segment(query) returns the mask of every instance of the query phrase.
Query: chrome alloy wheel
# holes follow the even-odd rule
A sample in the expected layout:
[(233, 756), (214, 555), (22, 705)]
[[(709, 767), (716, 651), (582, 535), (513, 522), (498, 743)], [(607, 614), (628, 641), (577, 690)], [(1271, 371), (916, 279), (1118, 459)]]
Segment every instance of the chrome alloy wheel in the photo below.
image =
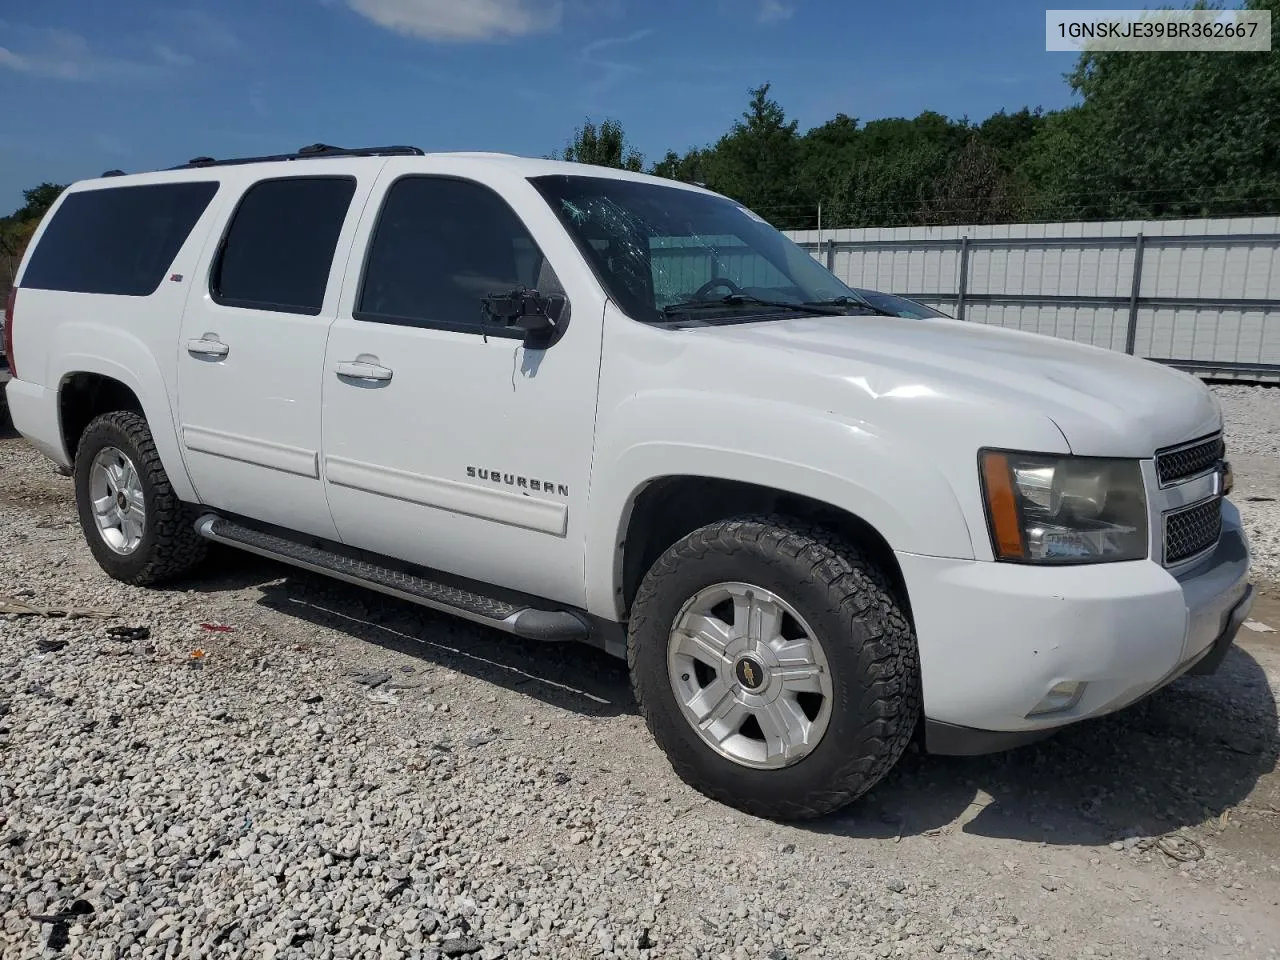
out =
[(742, 582), (725, 582), (706, 587), (685, 603), (675, 618), (668, 642), (667, 662), (670, 684), (686, 720), (708, 746), (724, 757), (744, 766), (762, 769), (777, 769), (798, 763), (815, 749), (828, 728), (833, 702), (833, 686), (825, 653), (812, 629), (789, 604), (768, 590)]
[(122, 451), (107, 445), (96, 454), (89, 470), (89, 490), (94, 520), (100, 535), (111, 550), (120, 555), (131, 555), (141, 543), (145, 528), (145, 501), (141, 480), (134, 464)]

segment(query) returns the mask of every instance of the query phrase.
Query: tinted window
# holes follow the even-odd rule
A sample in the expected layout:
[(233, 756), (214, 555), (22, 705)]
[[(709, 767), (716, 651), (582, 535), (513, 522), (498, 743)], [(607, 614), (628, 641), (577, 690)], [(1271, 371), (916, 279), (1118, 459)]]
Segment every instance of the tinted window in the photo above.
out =
[(320, 313), (336, 245), (356, 184), (353, 178), (344, 177), (278, 179), (255, 184), (244, 196), (230, 224), (211, 278), (211, 292), (217, 302), (225, 305), (312, 315)]
[(358, 319), (465, 330), (485, 328), (490, 335), (496, 331), (482, 316), (482, 300), (486, 295), (506, 293), (521, 285), (548, 294), (559, 293), (559, 285), (532, 237), (512, 209), (492, 190), (468, 181), (431, 177), (407, 177), (396, 182), (389, 190), (371, 242), (362, 289), (355, 314)]
[(193, 227), (219, 187), (214, 181), (129, 186), (68, 193), (48, 224), (31, 257), (22, 279), (22, 286), (50, 290), (146, 297), (156, 290)]

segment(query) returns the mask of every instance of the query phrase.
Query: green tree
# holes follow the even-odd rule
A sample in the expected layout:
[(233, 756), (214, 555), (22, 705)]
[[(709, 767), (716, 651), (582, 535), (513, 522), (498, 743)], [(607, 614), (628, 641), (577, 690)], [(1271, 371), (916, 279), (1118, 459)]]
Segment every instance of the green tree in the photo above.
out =
[(691, 148), (682, 156), (669, 149), (662, 159), (653, 164), (649, 171), (653, 175), (687, 183), (704, 183), (706, 176), (704, 166), (704, 151), (697, 148)]
[(1018, 184), (1003, 162), (1001, 152), (978, 133), (973, 133), (958, 152), (947, 158), (945, 170), (933, 183), (929, 195), (923, 199), (918, 212), (918, 222), (933, 224), (964, 224), (1008, 222), (1019, 218), (1021, 208)]
[(11, 219), (21, 221), (40, 220), (66, 188), (66, 185), (55, 184), (50, 182), (43, 182), (37, 186), (23, 191), (24, 205), (18, 209), (11, 215)]
[(6, 291), (12, 284), (26, 247), (44, 215), (67, 186), (46, 182), (23, 191), (24, 204), (7, 217), (0, 219), (0, 291)]
[[(1052, 153), (1028, 159), (1040, 169), (1042, 192), (1057, 199), (1057, 210), (1074, 217), (1194, 217), (1275, 212), (1280, 200), (1280, 61), (1273, 53), (1153, 52), (1085, 52), (1066, 79), (1083, 100), (1074, 117), (1059, 120), (1051, 143), (1040, 142), (1038, 150)], [(1252, 0), (1247, 7), (1272, 10), (1273, 47), (1280, 24), (1280, 0)]]
[(773, 222), (795, 225), (806, 218), (805, 201), (796, 178), (796, 171), (800, 154), (796, 120), (788, 121), (781, 106), (769, 97), (770, 84), (766, 83), (749, 91), (751, 98), (747, 109), (724, 136), (702, 158), (708, 187), (737, 200)]
[(607, 118), (597, 127), (591, 119), (587, 119), (575, 132), (574, 136), (563, 148), (560, 158), (569, 161), (628, 170), (639, 172), (643, 167), (643, 156), (628, 144), (621, 123)]
[(863, 156), (862, 135), (858, 119), (839, 112), (831, 121), (810, 130), (801, 138), (798, 183), (801, 203), (816, 208), (820, 202), (829, 206), (837, 191), (840, 182)]

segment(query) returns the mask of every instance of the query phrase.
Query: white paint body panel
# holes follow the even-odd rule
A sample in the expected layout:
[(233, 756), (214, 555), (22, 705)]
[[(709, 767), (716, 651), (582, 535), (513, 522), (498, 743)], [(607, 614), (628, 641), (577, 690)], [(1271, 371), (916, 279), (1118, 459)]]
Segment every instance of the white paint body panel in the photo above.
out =
[[(323, 371), (324, 421), (324, 470), (329, 503), (341, 538), (348, 544), (576, 606), (585, 604), (584, 544), (590, 517), (588, 509), (604, 297), (588, 268), (550, 210), (526, 179), (499, 166), (444, 156), (430, 161), (394, 158), (386, 163), (351, 255), (338, 319), (331, 328)], [(546, 350), (528, 350), (515, 339), (357, 320), (352, 317), (364, 255), (384, 191), (401, 175), (423, 173), (467, 178), (494, 189), (511, 205), (555, 270), (573, 306), (570, 321), (561, 339)], [(336, 376), (337, 365), (360, 357), (393, 369), (392, 379), (373, 385), (352, 384)], [(519, 478), (551, 481), (551, 492), (518, 486)]]
[[(98, 297), (19, 289), (15, 332), (16, 380), (8, 389), (14, 424), (48, 456), (66, 466), (58, 419), (58, 386), (82, 370), (116, 377), (139, 396), (179, 496), (619, 619), (622, 543), (636, 496), (659, 477), (687, 475), (738, 480), (810, 497), (855, 514), (880, 531), (898, 558), (907, 584), (922, 656), (926, 713), (934, 719), (993, 730), (1014, 730), (1109, 711), (1156, 685), (1202, 648), (1244, 586), (1247, 554), (1175, 576), (1154, 560), (1060, 569), (994, 563), (980, 493), (976, 455), (984, 447), (1144, 459), (1154, 532), (1173, 495), (1153, 490), (1153, 451), (1221, 429), (1218, 405), (1200, 381), (1155, 364), (1055, 339), (971, 324), (872, 317), (821, 317), (680, 330), (642, 326), (609, 303), (588, 265), (526, 177), (583, 168), (501, 156), (440, 155), (417, 158), (326, 160), (144, 175), (127, 182), (218, 178), (223, 186), (174, 262), (185, 282), (165, 284), (150, 298)], [(358, 321), (351, 311), (382, 192), (402, 172), (473, 178), (499, 191), (521, 217), (556, 271), (573, 307), (569, 327), (552, 347), (530, 351), (512, 339)], [(207, 268), (230, 211), (249, 184), (265, 177), (351, 171), (360, 181), (339, 245), (320, 317), (301, 317), (219, 307), (207, 297)], [(1092, 690), (1070, 716), (1029, 722), (1024, 715), (1057, 679), (1088, 679)], [(337, 378), (335, 367), (364, 355), (393, 370), (392, 380), (359, 385)], [(192, 359), (184, 344), (214, 332), (231, 350), (223, 361)], [(1244, 542), (1229, 504), (1226, 540)], [(644, 180), (641, 175), (591, 169), (594, 174)], [(77, 184), (76, 190), (116, 185), (115, 180)]]
[[(330, 539), (338, 538), (319, 475), (322, 417), (320, 371), (343, 280), (344, 252), (351, 242), (378, 170), (363, 160), (332, 159), (324, 161), (323, 175), (355, 178), (356, 185), (339, 238), (320, 313), (315, 316), (217, 304), (209, 292), (209, 278), (220, 241), (244, 190), (222, 192), (216, 227), (209, 234), (190, 285), (191, 290), (176, 345), (180, 433), (188, 469), (203, 502), (239, 514)], [(228, 346), (226, 357), (201, 356), (188, 351), (188, 341), (211, 338)], [(263, 178), (259, 173), (243, 185)]]

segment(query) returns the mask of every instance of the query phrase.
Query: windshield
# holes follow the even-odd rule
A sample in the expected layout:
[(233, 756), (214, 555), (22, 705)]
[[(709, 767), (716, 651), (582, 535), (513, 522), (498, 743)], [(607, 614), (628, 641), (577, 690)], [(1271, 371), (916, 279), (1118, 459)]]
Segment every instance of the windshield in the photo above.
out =
[(914, 319), (949, 318), (948, 315), (917, 301), (878, 291), (861, 288), (854, 288), (856, 294), (877, 308), (901, 317)]
[(612, 299), (632, 318), (649, 323), (690, 321), (719, 323), (816, 312), (803, 305), (857, 297), (851, 290), (803, 250), (757, 216), (729, 199), (671, 186), (602, 177), (554, 175), (531, 179), (573, 236)]

